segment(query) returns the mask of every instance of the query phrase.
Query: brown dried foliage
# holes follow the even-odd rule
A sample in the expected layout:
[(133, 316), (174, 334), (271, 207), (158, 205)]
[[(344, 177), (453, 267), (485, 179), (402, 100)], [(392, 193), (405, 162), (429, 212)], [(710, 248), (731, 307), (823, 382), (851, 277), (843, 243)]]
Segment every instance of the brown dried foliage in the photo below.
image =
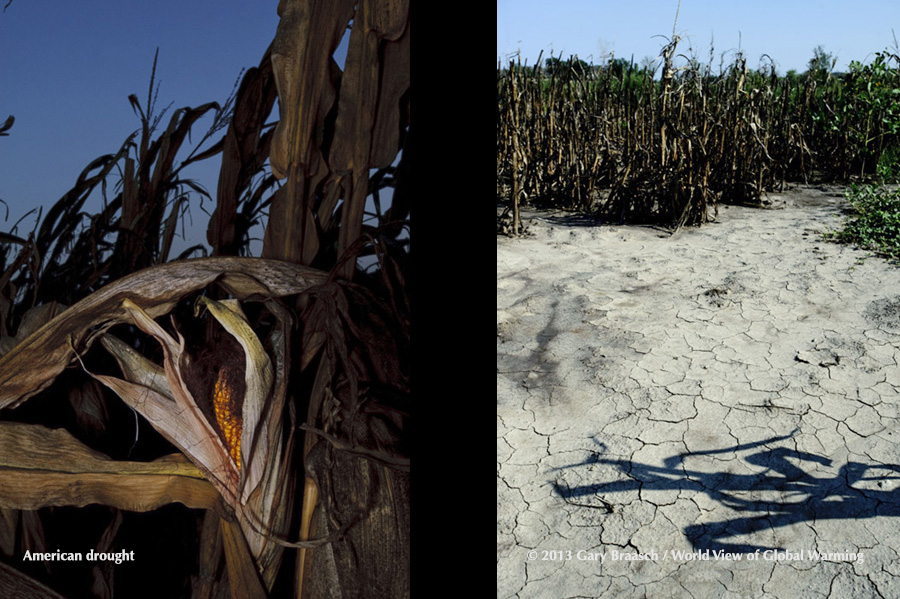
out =
[[(409, 2), (389, 0), (344, 4), (283, 0), (278, 7), (283, 19), (272, 46), (257, 67), (249, 69), (228, 102), (176, 109), (160, 131), (167, 110), (156, 111), (155, 60), (146, 101), (128, 97), (142, 125), (114, 152), (89, 163), (72, 188), (44, 214), (31, 234), (0, 233), (0, 403), (9, 422), (0, 423), (0, 444), (10, 458), (0, 466), (0, 548), (8, 556), (47, 548), (47, 529), (59, 534), (53, 506), (106, 505), (109, 511), (93, 515), (99, 534), (94, 549), (113, 550), (135, 519), (123, 510), (156, 512), (171, 501), (204, 510), (191, 517), (198, 530), (195, 576), (186, 586), (191, 597), (322, 596), (341, 586), (343, 596), (409, 596), (409, 303), (406, 288), (409, 146)], [(206, 235), (215, 258), (180, 260), (207, 250), (196, 244), (169, 263), (176, 232), (193, 200), (212, 197), (182, 171), (185, 166), (222, 154), (215, 206)], [(231, 453), (211, 395), (217, 373), (246, 354), (247, 364), (227, 372), (245, 379), (230, 388), (241, 394), (240, 449)], [(0, 588), (30, 588), (34, 596), (56, 596), (28, 576), (59, 583), (54, 567), (0, 574)], [(94, 567), (89, 590), (61, 587), (101, 599), (123, 591), (114, 567)], [(280, 260), (247, 259), (251, 230), (269, 211), (263, 254)], [(212, 126), (182, 161), (176, 159), (198, 122), (212, 116)], [(342, 72), (331, 56), (351, 20), (350, 50)], [(207, 307), (216, 319), (192, 320), (185, 307), (195, 299)], [(278, 92), (282, 116), (277, 128), (266, 123)], [(105, 201), (97, 214), (85, 214), (86, 201), (100, 193)], [(361, 271), (356, 258), (371, 255), (377, 259), (372, 274)], [(376, 224), (364, 224), (366, 198), (373, 197)], [(395, 188), (391, 207), (383, 211), (379, 190)], [(216, 350), (225, 335), (236, 338), (228, 357)], [(259, 378), (262, 360), (272, 364), (272, 376)], [(296, 560), (282, 560), (283, 552), (298, 549)], [(11, 116), (0, 128), (0, 137), (14, 124)], [(242, 298), (246, 312), (225, 300)], [(72, 417), (59, 416), (62, 401)], [(274, 175), (288, 178), (280, 188)], [(141, 460), (122, 459), (139, 452)]]
[(505, 69), (498, 68), (498, 197), (512, 207), (519, 201), (592, 213), (614, 222), (657, 223), (674, 228), (708, 222), (720, 202), (758, 204), (765, 192), (783, 187), (785, 181), (807, 180), (813, 176), (847, 176), (848, 157), (835, 154), (835, 148), (845, 147), (813, 117), (829, 110), (816, 86), (827, 85), (810, 76), (798, 81), (776, 76), (774, 66), (752, 72), (740, 53), (718, 76), (694, 57), (683, 67), (674, 67), (678, 37), (674, 36), (660, 53), (661, 75), (654, 79), (653, 70), (615, 60), (602, 67), (586, 66), (577, 61), (558, 61), (551, 71), (511, 61)]

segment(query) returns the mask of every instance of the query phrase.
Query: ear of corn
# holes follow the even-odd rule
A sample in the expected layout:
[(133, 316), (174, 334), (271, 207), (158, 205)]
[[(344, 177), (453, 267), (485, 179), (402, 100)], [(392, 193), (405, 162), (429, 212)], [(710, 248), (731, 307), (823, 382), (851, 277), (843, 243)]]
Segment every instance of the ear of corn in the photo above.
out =
[[(126, 403), (146, 416), (151, 424), (201, 468), (235, 514), (259, 573), (267, 586), (271, 588), (284, 549), (275, 539), (284, 535), (287, 522), (283, 503), (290, 494), (292, 478), (281, 469), (290, 460), (281, 437), (283, 397), (280, 390), (273, 390), (273, 364), (246, 319), (237, 301), (216, 301), (202, 296), (199, 302), (245, 350), (244, 395), (239, 397), (234, 383), (237, 369), (227, 366), (219, 369), (212, 390), (214, 422), (209, 422), (187, 383), (193, 372), (186, 366), (192, 362), (185, 352), (185, 341), (179, 332), (173, 336), (131, 300), (124, 300), (123, 306), (137, 327), (158, 341), (163, 349), (165, 378), (158, 377), (159, 367), (142, 358), (138, 358), (121, 343), (108, 342), (104, 345), (116, 356), (128, 378), (145, 381), (158, 388), (149, 387), (110, 376), (92, 375), (119, 395)], [(277, 366), (283, 367), (282, 356), (276, 355)]]
[[(232, 435), (238, 434), (239, 438), (234, 440), (232, 447), (237, 447), (237, 453), (231, 453), (243, 467), (241, 493), (241, 501), (246, 504), (250, 495), (263, 481), (271, 467), (267, 463), (268, 455), (278, 453), (262, 445), (269, 443), (269, 431), (272, 424), (263, 414), (263, 407), (272, 388), (274, 375), (272, 363), (236, 301), (215, 301), (201, 295), (198, 301), (241, 346), (244, 350), (245, 362), (244, 376), (245, 390), (244, 397), (237, 400), (230, 391), (220, 402), (218, 396), (214, 399), (227, 409), (221, 411)], [(241, 423), (240, 429), (232, 423), (236, 417)], [(255, 451), (254, 442), (260, 445), (259, 451)], [(219, 407), (215, 406), (217, 419), (219, 418)], [(242, 455), (241, 445), (245, 451)]]
[(217, 424), (222, 434), (223, 440), (239, 473), (241, 468), (241, 443), (242, 421), (240, 410), (234, 388), (228, 381), (230, 374), (227, 368), (220, 368), (213, 390), (213, 406)]
[[(187, 382), (192, 375), (191, 360), (185, 349), (185, 338), (156, 321), (180, 301), (215, 281), (239, 300), (297, 294), (326, 280), (325, 273), (286, 262), (227, 257), (220, 257), (156, 266), (126, 277), (68, 308), (32, 333), (0, 357), (7, 378), (0, 387), (0, 406), (18, 405), (48, 385), (66, 368), (70, 356), (80, 357), (96, 339), (116, 358), (124, 378), (89, 372), (143, 417), (196, 466), (226, 503), (246, 541), (233, 544), (235, 558), (229, 566), (229, 573), (244, 556), (251, 561), (245, 573), (255, 570), (264, 586), (271, 588), (282, 561), (282, 543), (290, 523), (293, 481), (291, 440), (284, 437), (286, 378), (285, 356), (289, 349), (290, 313), (274, 302), (269, 306), (277, 324), (273, 324), (266, 352), (236, 300), (201, 300), (243, 354), (235, 367), (231, 356), (217, 369), (203, 397), (195, 396)], [(211, 506), (211, 492), (192, 483), (160, 477), (148, 483), (189, 505)], [(118, 323), (131, 323), (162, 349), (162, 364), (155, 363), (107, 331)], [(150, 504), (151, 498), (130, 499), (123, 494), (122, 507)], [(114, 490), (110, 487), (105, 502), (112, 501)], [(123, 478), (121, 488), (131, 484)]]

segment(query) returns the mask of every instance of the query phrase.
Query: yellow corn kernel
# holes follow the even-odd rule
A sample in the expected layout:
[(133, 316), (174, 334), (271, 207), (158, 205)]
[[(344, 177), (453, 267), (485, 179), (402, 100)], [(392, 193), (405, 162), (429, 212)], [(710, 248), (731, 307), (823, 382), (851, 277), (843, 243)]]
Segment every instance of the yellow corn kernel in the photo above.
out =
[(242, 420), (233, 395), (233, 389), (227, 385), (227, 368), (221, 368), (214, 387), (213, 407), (218, 425), (223, 435), (223, 439), (232, 459), (240, 473), (240, 450), (242, 427)]

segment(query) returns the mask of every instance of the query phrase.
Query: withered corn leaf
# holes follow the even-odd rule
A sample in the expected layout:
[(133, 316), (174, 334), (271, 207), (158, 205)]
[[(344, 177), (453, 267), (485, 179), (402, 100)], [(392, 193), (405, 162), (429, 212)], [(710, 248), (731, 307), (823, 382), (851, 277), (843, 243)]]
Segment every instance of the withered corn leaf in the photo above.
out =
[(0, 564), (0, 591), (4, 597), (30, 599), (65, 599), (63, 596), (23, 573), (5, 564)]
[(150, 511), (168, 503), (179, 502), (191, 508), (211, 508), (219, 498), (215, 489), (205, 480), (202, 471), (180, 454), (168, 455), (151, 462), (117, 461), (84, 445), (64, 429), (51, 429), (38, 425), (0, 421), (0, 508), (32, 510), (50, 506), (82, 506), (90, 504), (102, 504), (132, 511)]
[(313, 285), (323, 282), (327, 276), (321, 271), (286, 262), (255, 258), (216, 257), (173, 262), (139, 271), (106, 286), (61, 313), (0, 357), (0, 408), (14, 407), (48, 387), (53, 381), (76, 357), (73, 347), (82, 353), (99, 336), (115, 324), (131, 321), (122, 303), (123, 299), (130, 298), (152, 318), (168, 313), (179, 300), (217, 281), (232, 295), (241, 299), (275, 297), (299, 293)]

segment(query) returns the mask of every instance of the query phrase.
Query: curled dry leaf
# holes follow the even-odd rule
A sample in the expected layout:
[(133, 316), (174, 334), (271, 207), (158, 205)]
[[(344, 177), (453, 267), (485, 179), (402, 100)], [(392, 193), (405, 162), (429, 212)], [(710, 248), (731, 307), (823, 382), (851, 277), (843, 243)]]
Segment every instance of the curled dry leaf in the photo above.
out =
[(330, 3), (329, 10), (311, 10), (305, 3), (292, 0), (281, 0), (277, 8), (280, 19), (271, 50), (273, 70), (279, 98), (280, 119), (275, 132), (270, 151), (270, 160), (273, 173), (279, 178), (287, 177), (292, 162), (310, 165), (323, 165), (322, 155), (315, 143), (317, 125), (324, 121), (334, 102), (337, 95), (329, 66), (334, 52), (340, 42), (347, 24), (353, 18), (355, 2), (347, 0)]
[(0, 408), (14, 407), (48, 387), (53, 381), (76, 357), (73, 346), (81, 353), (100, 335), (113, 325), (131, 321), (123, 305), (123, 299), (129, 298), (152, 318), (167, 314), (178, 301), (216, 282), (238, 299), (279, 297), (299, 293), (314, 285), (324, 282), (326, 274), (314, 269), (277, 260), (230, 257), (215, 257), (173, 262), (139, 271), (108, 285), (70, 307), (13, 347), (0, 358)]

